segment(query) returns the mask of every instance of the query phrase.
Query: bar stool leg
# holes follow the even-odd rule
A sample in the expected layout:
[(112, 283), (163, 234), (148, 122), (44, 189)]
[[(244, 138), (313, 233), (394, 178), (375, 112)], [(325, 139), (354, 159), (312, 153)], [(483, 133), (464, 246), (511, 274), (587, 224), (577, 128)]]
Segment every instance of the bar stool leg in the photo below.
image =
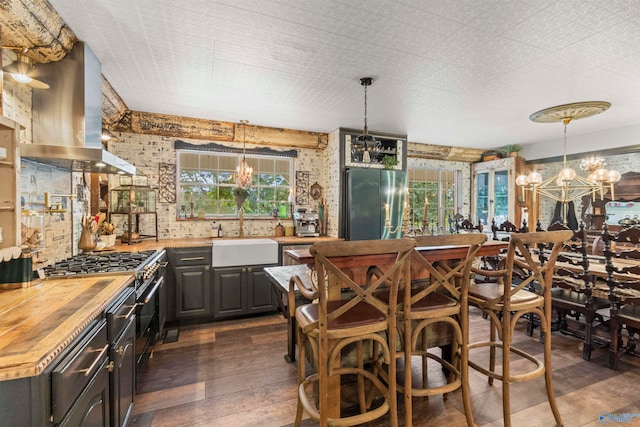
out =
[(544, 342), (544, 354), (545, 376), (545, 381), (549, 404), (555, 419), (558, 426), (563, 426), (563, 424), (559, 410), (556, 402), (555, 395), (552, 383), (551, 352), (551, 338), (550, 340), (551, 328), (550, 321), (545, 316), (541, 318), (541, 331), (549, 334), (547, 338)]
[(511, 427), (510, 394), (510, 354), (511, 332), (511, 314), (507, 311), (502, 311), (502, 355), (503, 359), (502, 364), (502, 380), (503, 388), (502, 392), (503, 396), (503, 409), (504, 427)]

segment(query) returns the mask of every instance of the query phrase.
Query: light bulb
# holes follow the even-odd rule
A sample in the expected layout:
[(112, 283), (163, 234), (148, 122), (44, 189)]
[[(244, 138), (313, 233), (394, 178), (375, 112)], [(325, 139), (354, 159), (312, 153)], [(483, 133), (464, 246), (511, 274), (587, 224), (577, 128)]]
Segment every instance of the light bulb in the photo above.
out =
[(615, 170), (611, 170), (610, 169), (609, 174), (608, 182), (614, 183), (618, 182), (621, 178), (621, 175), (619, 171)]
[(606, 169), (602, 168), (597, 170), (594, 173), (594, 177), (597, 182), (606, 182), (609, 177), (609, 171)]
[(33, 79), (24, 74), (18, 73), (12, 73), (11, 75), (14, 80), (20, 83), (30, 83), (32, 80)]
[(532, 184), (541, 184), (543, 181), (542, 176), (539, 172), (535, 171), (530, 173), (527, 177), (527, 183)]
[(569, 168), (564, 168), (558, 173), (558, 178), (562, 180), (562, 181), (569, 182), (573, 180), (576, 176), (576, 172), (573, 169)]

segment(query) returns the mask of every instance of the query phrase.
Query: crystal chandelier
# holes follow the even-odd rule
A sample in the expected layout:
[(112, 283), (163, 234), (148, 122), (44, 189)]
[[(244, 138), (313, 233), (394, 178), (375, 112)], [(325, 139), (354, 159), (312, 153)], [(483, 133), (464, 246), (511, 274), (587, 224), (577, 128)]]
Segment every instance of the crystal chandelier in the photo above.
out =
[(246, 125), (248, 122), (248, 120), (242, 120), (239, 122), (243, 124), (243, 154), (242, 159), (237, 168), (236, 183), (239, 187), (244, 188), (249, 187), (252, 182), (252, 176), (253, 168), (247, 163), (245, 155), (246, 155)]
[(526, 191), (531, 191), (533, 203), (537, 200), (538, 196), (544, 196), (564, 204), (577, 200), (589, 194), (595, 202), (597, 194), (602, 201), (606, 193), (610, 191), (612, 200), (614, 196), (614, 184), (620, 180), (621, 176), (618, 171), (604, 169), (606, 164), (602, 158), (594, 157), (583, 159), (580, 168), (591, 173), (585, 178), (581, 177), (571, 168), (567, 166), (566, 156), (567, 148), (567, 126), (571, 120), (589, 117), (607, 110), (610, 106), (609, 102), (595, 101), (559, 105), (541, 110), (530, 115), (530, 120), (540, 123), (549, 123), (561, 121), (564, 125), (564, 144), (563, 167), (558, 174), (544, 180), (540, 172), (534, 171), (526, 175), (521, 175), (516, 178), (516, 184), (521, 188), (523, 200)]

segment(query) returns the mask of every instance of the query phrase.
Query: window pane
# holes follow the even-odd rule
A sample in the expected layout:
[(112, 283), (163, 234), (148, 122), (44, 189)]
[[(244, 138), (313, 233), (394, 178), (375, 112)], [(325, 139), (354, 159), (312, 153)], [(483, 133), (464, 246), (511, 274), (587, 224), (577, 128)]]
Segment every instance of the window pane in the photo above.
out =
[[(204, 211), (206, 216), (233, 216), (238, 214), (233, 194), (235, 187), (236, 166), (241, 158), (235, 154), (203, 152), (196, 152), (184, 150), (179, 152), (178, 191), (180, 195), (178, 204), (184, 203), (188, 212), (190, 200), (193, 199), (195, 212)], [(274, 210), (281, 206), (289, 207), (290, 181), (293, 165), (293, 159), (256, 155), (246, 156), (247, 163), (254, 168), (252, 185), (249, 189), (249, 197), (243, 206), (244, 216), (271, 216)]]
[[(409, 181), (411, 222), (414, 228), (420, 229), (426, 226), (423, 232), (451, 232), (451, 220), (457, 209), (456, 203), (458, 199), (456, 181), (456, 171), (452, 170), (426, 169), (408, 169)], [(426, 207), (426, 219), (425, 216), (425, 205)]]

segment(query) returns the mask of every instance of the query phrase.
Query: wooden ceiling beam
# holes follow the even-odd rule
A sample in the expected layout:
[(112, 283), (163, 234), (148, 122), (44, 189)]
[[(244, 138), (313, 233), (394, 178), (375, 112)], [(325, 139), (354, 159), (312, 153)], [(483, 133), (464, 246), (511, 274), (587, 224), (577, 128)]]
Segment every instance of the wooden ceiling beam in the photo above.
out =
[[(155, 135), (168, 137), (197, 139), (234, 142), (243, 142), (243, 132), (242, 125), (238, 123), (177, 116), (146, 112), (134, 111), (128, 111), (112, 129), (116, 131)], [(328, 134), (279, 128), (264, 127), (248, 124), (246, 130), (246, 142), (257, 145), (320, 149), (327, 148)]]
[(3, 13), (0, 13), (0, 24), (3, 28), (2, 46), (8, 46), (29, 49), (28, 54), (35, 62), (44, 63), (59, 61), (66, 56), (78, 39), (60, 16), (52, 7), (47, 0), (31, 0), (27, 2), (20, 0), (2, 0)]
[(457, 161), (473, 163), (481, 160), (482, 154), (487, 150), (459, 147), (454, 147), (409, 142), (407, 152), (407, 156), (413, 158), (429, 159), (438, 160)]

